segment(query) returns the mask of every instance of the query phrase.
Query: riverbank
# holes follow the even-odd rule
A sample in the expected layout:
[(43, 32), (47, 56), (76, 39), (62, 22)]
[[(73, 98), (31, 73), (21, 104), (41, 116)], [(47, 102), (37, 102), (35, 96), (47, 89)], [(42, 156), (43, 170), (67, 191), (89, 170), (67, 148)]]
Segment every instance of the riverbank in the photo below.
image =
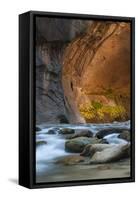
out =
[(42, 173), (37, 176), (36, 178), (36, 182), (40, 183), (43, 182), (51, 182), (66, 181), (85, 180), (105, 179), (116, 178), (121, 178), (130, 177), (130, 159), (125, 159), (125, 160), (114, 163), (102, 164), (86, 165), (78, 164), (80, 165), (65, 166), (61, 164), (57, 165), (52, 165), (51, 163), (51, 169), (48, 169), (47, 172)]

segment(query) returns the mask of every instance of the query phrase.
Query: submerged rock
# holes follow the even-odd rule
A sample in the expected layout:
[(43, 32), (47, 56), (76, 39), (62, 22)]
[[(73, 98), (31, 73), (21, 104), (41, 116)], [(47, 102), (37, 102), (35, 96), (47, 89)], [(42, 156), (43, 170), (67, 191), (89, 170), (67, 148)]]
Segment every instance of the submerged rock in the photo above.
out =
[(41, 131), (41, 128), (37, 126), (36, 126), (35, 130), (37, 131)]
[(112, 167), (111, 166), (106, 164), (107, 165), (101, 165), (97, 166), (97, 169), (101, 171), (102, 170), (110, 170)]
[(66, 165), (74, 165), (85, 161), (85, 158), (83, 156), (75, 155), (70, 155), (59, 159), (56, 163)]
[(69, 152), (80, 153), (82, 152), (86, 145), (90, 144), (94, 144), (102, 142), (101, 141), (101, 140), (94, 137), (95, 138), (81, 137), (76, 137), (78, 138), (71, 139), (65, 142), (65, 150)]
[(52, 129), (48, 131), (47, 134), (53, 135), (56, 134), (56, 130), (59, 130), (57, 129)]
[(36, 147), (47, 144), (47, 143), (48, 142), (44, 141), (39, 140), (41, 141), (36, 141)]

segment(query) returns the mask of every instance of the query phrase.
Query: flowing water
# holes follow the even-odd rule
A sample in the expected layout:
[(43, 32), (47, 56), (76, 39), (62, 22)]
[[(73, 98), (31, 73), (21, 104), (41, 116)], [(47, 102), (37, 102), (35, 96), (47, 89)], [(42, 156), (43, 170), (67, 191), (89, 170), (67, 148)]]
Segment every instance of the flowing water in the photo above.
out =
[[(40, 125), (41, 131), (37, 132), (36, 133), (36, 144), (39, 143), (39, 145), (36, 145), (36, 181), (39, 182), (49, 182), (60, 181), (77, 180), (92, 179), (92, 177), (98, 179), (95, 177), (105, 178), (106, 175), (108, 179), (114, 172), (114, 176), (117, 177), (122, 176), (126, 176), (121, 174), (121, 170), (125, 170), (125, 174), (128, 176), (129, 172), (129, 168), (130, 168), (128, 159), (127, 161), (126, 159), (122, 164), (122, 162), (117, 164), (116, 163), (112, 164), (112, 172), (109, 170), (106, 171), (104, 168), (104, 172), (103, 174), (101, 170), (97, 172), (97, 169), (98, 165), (91, 165), (85, 166), (87, 165), (65, 166), (56, 164), (55, 161), (56, 160), (61, 157), (72, 154), (65, 151), (65, 136), (61, 135), (60, 133), (60, 129), (65, 128), (70, 128), (76, 130), (80, 129), (81, 130), (90, 130), (92, 131), (94, 135), (100, 130), (108, 128), (121, 128), (130, 129), (130, 121), (126, 121), (128, 122), (119, 122), (99, 124), (83, 124), (78, 125), (68, 124), (61, 124), (55, 125), (51, 124), (45, 125), (47, 124)], [(125, 140), (118, 138), (119, 133), (114, 133), (104, 137), (109, 143), (113, 144), (117, 144), (128, 143)], [(51, 130), (53, 130), (52, 134), (47, 133)], [(108, 163), (109, 169), (111, 164), (109, 164)], [(118, 171), (116, 169), (117, 167)]]

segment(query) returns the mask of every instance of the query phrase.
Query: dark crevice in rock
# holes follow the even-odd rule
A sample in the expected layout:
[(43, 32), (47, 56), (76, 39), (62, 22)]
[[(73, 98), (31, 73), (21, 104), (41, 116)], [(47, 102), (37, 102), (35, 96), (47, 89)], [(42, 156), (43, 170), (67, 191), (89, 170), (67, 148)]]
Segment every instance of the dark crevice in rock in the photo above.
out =
[(67, 117), (66, 106), (65, 102), (64, 97), (61, 79), (62, 79), (62, 68), (63, 60), (62, 58), (65, 50), (69, 43), (82, 35), (87, 29), (87, 25), (91, 23), (88, 21), (62, 19), (40, 18), (38, 17), (36, 20), (36, 119), (37, 123), (60, 123), (68, 120), (58, 119), (61, 114)]

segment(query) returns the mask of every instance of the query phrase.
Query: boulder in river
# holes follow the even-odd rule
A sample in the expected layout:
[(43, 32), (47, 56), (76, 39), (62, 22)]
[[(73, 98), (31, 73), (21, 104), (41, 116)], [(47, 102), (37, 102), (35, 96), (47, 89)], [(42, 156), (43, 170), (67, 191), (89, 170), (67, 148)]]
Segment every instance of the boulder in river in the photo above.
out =
[(68, 155), (70, 156), (66, 156), (62, 158), (61, 158), (57, 161), (56, 162), (56, 163), (66, 165), (72, 165), (80, 163), (85, 161), (85, 158), (83, 156), (77, 155)]
[(75, 132), (75, 130), (70, 128), (64, 128), (60, 129), (60, 134), (64, 134), (62, 135), (67, 134), (74, 134)]
[(89, 162), (91, 164), (105, 163), (118, 161), (122, 159), (127, 158), (130, 156), (130, 144), (125, 144), (127, 145), (117, 145), (113, 147), (104, 149), (104, 150), (100, 152), (98, 151), (93, 155)]
[(125, 131), (129, 131), (129, 129), (119, 128), (107, 128), (109, 129), (104, 129), (99, 131), (96, 133), (96, 137), (100, 139), (103, 138), (108, 135), (114, 133), (121, 133)]
[(101, 140), (96, 138), (97, 137), (92, 138), (84, 137), (76, 137), (78, 138), (71, 139), (65, 142), (65, 150), (69, 152), (80, 153), (82, 152), (86, 145), (91, 144), (96, 144), (101, 142)]
[(124, 131), (120, 133), (118, 137), (125, 140), (130, 141), (130, 131), (128, 130), (124, 130)]
[(98, 151), (99, 152), (103, 151), (104, 149), (113, 147), (116, 145), (110, 144), (89, 144), (86, 146), (85, 147), (81, 154), (79, 155), (84, 156), (88, 156), (92, 157), (94, 154), (94, 153)]
[(35, 130), (37, 131), (41, 131), (41, 128), (37, 126), (36, 126)]
[(36, 141), (36, 147), (47, 144), (47, 142), (45, 141), (39, 140), (41, 141)]
[(67, 137), (67, 139), (71, 139), (79, 137), (93, 137), (93, 132), (89, 130), (75, 130), (75, 133), (72, 135)]
[(54, 129), (52, 129), (48, 131), (47, 134), (53, 135), (56, 134), (56, 133)]

